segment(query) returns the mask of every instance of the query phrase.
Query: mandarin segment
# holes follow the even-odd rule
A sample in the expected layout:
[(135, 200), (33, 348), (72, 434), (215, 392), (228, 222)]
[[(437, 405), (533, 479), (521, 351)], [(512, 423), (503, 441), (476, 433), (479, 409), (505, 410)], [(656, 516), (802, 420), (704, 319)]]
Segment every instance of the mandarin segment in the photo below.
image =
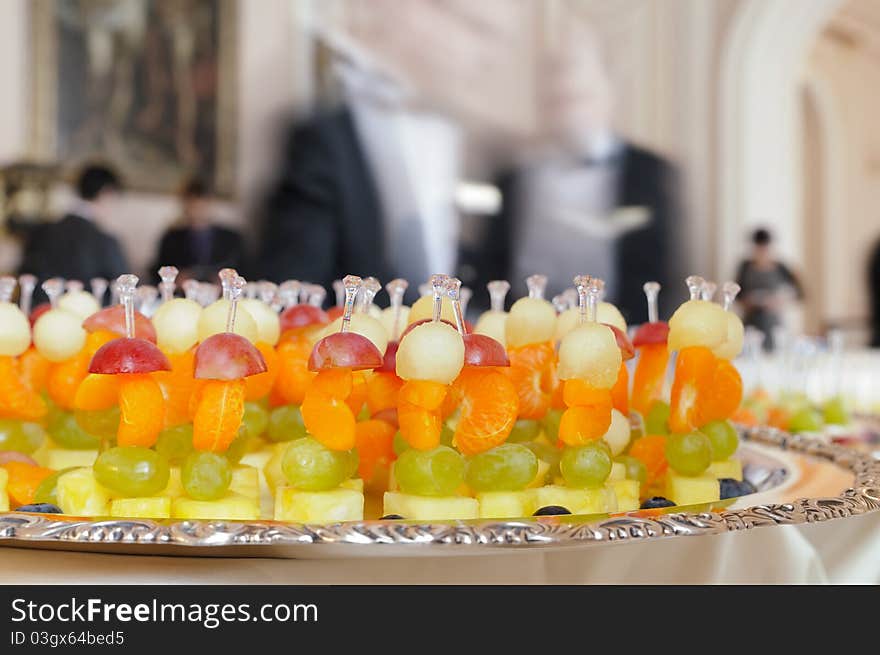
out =
[(482, 452), (499, 445), (507, 439), (517, 419), (519, 404), (517, 393), (511, 381), (500, 372), (490, 370), (480, 375), (469, 377), (464, 386), (460, 408), (460, 417), (454, 434), (454, 443), (463, 454), (470, 455)]
[(165, 417), (165, 405), (162, 391), (158, 383), (148, 374), (132, 374), (124, 376), (119, 385), (119, 397), (120, 419), (117, 437), (119, 446), (139, 446), (148, 448), (155, 444), (159, 434), (164, 427)]
[(238, 434), (244, 412), (245, 392), (244, 380), (207, 380), (199, 389), (196, 409), (193, 421), (193, 444), (196, 449), (214, 452), (225, 452)]

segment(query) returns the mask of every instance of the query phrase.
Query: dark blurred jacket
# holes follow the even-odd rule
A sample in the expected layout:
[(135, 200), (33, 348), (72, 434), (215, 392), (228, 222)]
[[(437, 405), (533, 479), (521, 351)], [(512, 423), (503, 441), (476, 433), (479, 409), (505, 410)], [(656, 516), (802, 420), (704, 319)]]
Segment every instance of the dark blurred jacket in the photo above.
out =
[(157, 270), (162, 266), (175, 266), (190, 277), (205, 281), (214, 281), (219, 270), (227, 267), (242, 271), (246, 270), (246, 252), (242, 236), (236, 231), (218, 226), (210, 226), (198, 231), (185, 227), (171, 228), (165, 232), (161, 239), (156, 260), (150, 272), (158, 281)]
[[(659, 281), (664, 290), (660, 295), (660, 319), (667, 319), (683, 296), (685, 289), (683, 279), (677, 279), (684, 273), (676, 252), (676, 239), (683, 228), (683, 217), (679, 209), (677, 173), (673, 165), (655, 154), (631, 144), (624, 144), (619, 155), (620, 174), (615, 207), (641, 206), (650, 210), (651, 216), (647, 225), (624, 234), (616, 243), (616, 252), (618, 291), (617, 296), (607, 299), (618, 306), (628, 323), (637, 324), (647, 320), (647, 306), (642, 286), (647, 281)], [(510, 240), (516, 231), (514, 223), (521, 214), (515, 206), (521, 171), (515, 170), (501, 176), (498, 183), (502, 193), (502, 218), (495, 223), (498, 230), (490, 240), (498, 244), (495, 256), (503, 260), (503, 273), (496, 273), (496, 277), (509, 277), (510, 263), (509, 257), (513, 250)], [(573, 262), (572, 276), (579, 271), (589, 273), (589, 262)]]
[[(52, 277), (61, 277), (68, 280), (81, 280), (87, 287), (91, 278), (99, 276), (112, 281), (120, 275), (130, 272), (127, 261), (117, 240), (97, 227), (92, 221), (74, 214), (67, 214), (59, 221), (40, 225), (29, 232), (19, 273), (35, 274), (40, 283)], [(35, 303), (46, 299), (39, 287), (35, 295)]]
[[(306, 280), (329, 287), (333, 281), (349, 273), (375, 276), (384, 282), (400, 274), (392, 268), (384, 239), (382, 202), (351, 112), (345, 107), (320, 115), (295, 126), (285, 146), (283, 163), (278, 180), (268, 198), (260, 261), (262, 277), (278, 282), (288, 279)], [(489, 229), (480, 229), (477, 234), (460, 235), (457, 266), (455, 273), (466, 285), (475, 286), (478, 280), (490, 280), (505, 268), (497, 250), (487, 238)], [(425, 280), (409, 280), (408, 300), (416, 296), (417, 285)]]

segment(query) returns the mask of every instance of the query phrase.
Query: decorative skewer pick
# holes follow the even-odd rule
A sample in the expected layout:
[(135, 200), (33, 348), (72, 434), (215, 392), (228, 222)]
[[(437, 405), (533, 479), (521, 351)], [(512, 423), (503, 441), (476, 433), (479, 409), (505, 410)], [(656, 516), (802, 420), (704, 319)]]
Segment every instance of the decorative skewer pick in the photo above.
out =
[(173, 299), (175, 291), (175, 283), (179, 272), (177, 268), (173, 266), (164, 266), (159, 269), (158, 273), (161, 279), (160, 285), (159, 285), (163, 302), (167, 302)]
[(47, 280), (42, 284), (42, 288), (49, 299), (50, 305), (53, 309), (57, 307), (58, 300), (63, 293), (64, 289), (64, 282), (62, 278), (55, 277)]
[(30, 316), (33, 298), (33, 293), (35, 289), (37, 280), (35, 276), (28, 274), (24, 274), (19, 277), (20, 296), (19, 301), (21, 310), (26, 316)]
[(100, 277), (95, 277), (90, 280), (91, 293), (102, 306), (103, 304), (105, 295), (109, 284), (106, 278)]
[(643, 289), (647, 300), (648, 312), (648, 323), (659, 323), (658, 300), (659, 292), (662, 286), (656, 281), (645, 282)]
[(490, 297), (490, 306), (492, 311), (500, 312), (504, 312), (505, 299), (510, 287), (510, 283), (506, 280), (493, 280), (488, 283), (487, 287)]
[(392, 323), (391, 338), (393, 342), (399, 340), (399, 326), (403, 300), (408, 284), (406, 280), (401, 278), (397, 278), (384, 285), (390, 299), (390, 305), (392, 309)]
[(344, 277), (342, 281), (344, 286), (345, 294), (345, 301), (343, 317), (340, 331), (343, 333), (349, 332), (352, 314), (354, 309), (354, 303), (361, 286), (362, 282), (360, 277), (353, 275), (349, 275)]

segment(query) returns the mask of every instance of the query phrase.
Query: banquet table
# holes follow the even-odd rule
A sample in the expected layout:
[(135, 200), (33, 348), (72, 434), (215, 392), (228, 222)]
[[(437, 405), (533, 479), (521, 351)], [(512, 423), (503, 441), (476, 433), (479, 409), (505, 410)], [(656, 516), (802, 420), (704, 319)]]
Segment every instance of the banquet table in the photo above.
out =
[(880, 512), (804, 526), (771, 527), (714, 536), (683, 537), (639, 543), (594, 545), (571, 549), (498, 550), (471, 556), (294, 560), (259, 558), (226, 558), (118, 555), (8, 548), (0, 548), (0, 580), (4, 584), (479, 584), (612, 584), (793, 583), (880, 583)]

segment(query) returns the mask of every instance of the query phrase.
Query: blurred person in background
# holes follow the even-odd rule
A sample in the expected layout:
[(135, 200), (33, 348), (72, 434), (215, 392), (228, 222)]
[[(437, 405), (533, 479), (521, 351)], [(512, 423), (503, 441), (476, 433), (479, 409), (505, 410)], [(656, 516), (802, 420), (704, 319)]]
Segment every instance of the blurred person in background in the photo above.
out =
[(658, 281), (668, 290), (660, 294), (661, 314), (667, 317), (683, 284), (675, 276), (673, 246), (683, 220), (677, 202), (678, 191), (675, 170), (668, 160), (624, 140), (613, 128), (614, 94), (596, 40), (588, 30), (573, 27), (556, 52), (545, 61), (539, 81), (542, 88), (542, 110), (547, 124), (543, 146), (525, 162), (500, 176), (503, 220), (497, 223), (507, 233), (496, 235), (506, 246), (508, 275), (515, 286), (536, 271), (548, 275), (548, 297), (572, 285), (572, 276), (581, 269), (605, 280), (607, 300), (616, 303), (629, 323), (639, 323), (648, 320), (642, 284), (650, 279)]
[(803, 299), (802, 287), (798, 279), (786, 265), (776, 259), (772, 246), (772, 237), (768, 229), (758, 228), (751, 235), (752, 250), (750, 256), (742, 261), (739, 266), (736, 279), (741, 288), (738, 300), (743, 308), (743, 321), (746, 326), (752, 326), (762, 331), (765, 335), (765, 349), (773, 350), (773, 328), (782, 324), (782, 311), (792, 298)]
[[(371, 3), (371, 15), (380, 16), (373, 23), (373, 38), (383, 43), (384, 61), (362, 50), (350, 41), (329, 44), (336, 54), (335, 72), (341, 84), (342, 103), (295, 126), (284, 149), (281, 173), (268, 198), (261, 251), (262, 276), (277, 281), (290, 278), (307, 280), (327, 286), (349, 272), (375, 276), (384, 282), (398, 276), (408, 280), (407, 302), (417, 297), (417, 289), (433, 272), (456, 273), (462, 263), (459, 218), (455, 204), (455, 193), (462, 169), (463, 133), (457, 122), (422, 95), (417, 80), (404, 79), (392, 63), (420, 57), (419, 68), (426, 71), (448, 59), (429, 51), (409, 27), (431, 15), (420, 3)], [(488, 265), (480, 242), (471, 260)]]
[[(129, 271), (127, 260), (116, 238), (98, 226), (109, 223), (115, 211), (122, 188), (120, 178), (111, 168), (101, 165), (89, 165), (80, 172), (76, 184), (77, 199), (67, 213), (58, 221), (43, 224), (29, 231), (19, 272), (33, 274), (42, 282), (52, 277), (79, 280), (88, 286), (90, 278), (101, 277), (111, 280)], [(35, 297), (35, 303), (46, 298), (39, 288)]]
[(151, 271), (152, 276), (162, 266), (176, 266), (180, 272), (179, 280), (192, 279), (203, 281), (214, 281), (219, 270), (226, 267), (245, 270), (246, 254), (244, 242), (240, 232), (215, 224), (213, 199), (205, 182), (196, 176), (184, 182), (179, 194), (181, 210), (181, 215), (177, 222), (162, 235), (156, 259)]

